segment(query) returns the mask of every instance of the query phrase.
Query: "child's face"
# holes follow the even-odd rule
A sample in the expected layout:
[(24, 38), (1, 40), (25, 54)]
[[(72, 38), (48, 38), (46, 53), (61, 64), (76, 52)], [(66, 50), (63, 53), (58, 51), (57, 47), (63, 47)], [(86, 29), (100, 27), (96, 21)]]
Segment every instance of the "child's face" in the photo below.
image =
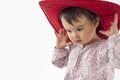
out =
[(95, 21), (97, 22), (93, 22), (91, 21), (83, 15), (79, 17), (78, 18), (79, 21), (75, 22), (77, 21), (72, 21), (73, 25), (69, 24), (64, 18), (65, 17), (61, 17), (61, 21), (68, 35), (68, 36), (72, 42), (77, 42), (83, 45), (88, 44), (94, 42), (99, 39), (96, 33), (96, 29), (99, 23), (100, 22)]

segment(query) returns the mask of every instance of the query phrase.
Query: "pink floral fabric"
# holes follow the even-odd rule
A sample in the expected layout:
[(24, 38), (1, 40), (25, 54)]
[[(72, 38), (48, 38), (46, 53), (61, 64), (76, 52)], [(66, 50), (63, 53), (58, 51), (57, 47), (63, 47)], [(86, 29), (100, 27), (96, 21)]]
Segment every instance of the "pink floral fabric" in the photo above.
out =
[(84, 47), (78, 43), (76, 43), (69, 47), (61, 50), (54, 49), (54, 55), (53, 53), (52, 63), (56, 66), (61, 68), (66, 67), (67, 67), (67, 71), (64, 80), (113, 80), (114, 78), (114, 68), (120, 68), (120, 34), (118, 33), (110, 37), (106, 40), (103, 40), (87, 45)]

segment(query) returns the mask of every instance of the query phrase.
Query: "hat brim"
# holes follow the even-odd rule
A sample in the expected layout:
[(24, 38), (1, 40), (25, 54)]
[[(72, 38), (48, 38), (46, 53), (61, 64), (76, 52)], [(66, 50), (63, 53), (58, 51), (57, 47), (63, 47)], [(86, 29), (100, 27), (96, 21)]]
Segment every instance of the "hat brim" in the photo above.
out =
[[(97, 0), (78, 0), (80, 1), (76, 0), (68, 0), (62, 1), (64, 0), (58, 1), (51, 1), (47, 0), (49, 1), (40, 1), (39, 4), (41, 8), (45, 14), (48, 20), (52, 26), (55, 30), (57, 32), (59, 32), (60, 29), (63, 28), (60, 23), (59, 16), (60, 11), (65, 8), (68, 7), (80, 7), (85, 8), (92, 11), (98, 15), (100, 19), (100, 23), (98, 29), (98, 31), (101, 30), (108, 30), (110, 26), (110, 25), (114, 18), (114, 14), (117, 13), (118, 13), (118, 29), (120, 29), (120, 7), (119, 5), (112, 2), (103, 1)], [(97, 33), (100, 37), (106, 39), (104, 38), (108, 38), (106, 36), (98, 32), (99, 33)]]

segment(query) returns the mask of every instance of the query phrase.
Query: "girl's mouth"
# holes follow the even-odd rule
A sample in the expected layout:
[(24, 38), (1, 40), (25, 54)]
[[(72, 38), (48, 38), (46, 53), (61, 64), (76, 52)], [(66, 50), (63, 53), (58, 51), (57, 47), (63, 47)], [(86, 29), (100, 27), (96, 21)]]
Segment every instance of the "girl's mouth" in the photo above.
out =
[(74, 42), (81, 42), (83, 40), (77, 40)]

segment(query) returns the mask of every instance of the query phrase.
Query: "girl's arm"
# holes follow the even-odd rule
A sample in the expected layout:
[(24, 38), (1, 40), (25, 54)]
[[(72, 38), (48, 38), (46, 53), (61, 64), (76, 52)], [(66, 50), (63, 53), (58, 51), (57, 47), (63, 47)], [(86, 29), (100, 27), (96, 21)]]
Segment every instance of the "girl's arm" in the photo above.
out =
[(101, 33), (107, 36), (109, 36), (108, 42), (109, 40), (108, 45), (108, 52), (109, 50), (108, 55), (110, 64), (114, 66), (116, 68), (120, 68), (120, 34), (119, 34), (117, 25), (118, 23), (118, 15), (117, 12), (114, 16), (114, 21), (112, 22), (111, 23), (110, 29), (106, 31), (100, 31)]
[(56, 66), (60, 68), (62, 68), (66, 66), (68, 61), (68, 57), (69, 53), (68, 54), (68, 49), (63, 49), (57, 50), (59, 49), (54, 49), (52, 60), (52, 63)]
[(56, 46), (53, 53), (52, 63), (56, 66), (60, 67), (61, 68), (67, 65), (69, 52), (68, 53), (68, 48), (64, 48), (67, 46), (69, 46), (73, 43), (69, 42), (67, 42), (68, 37), (67, 33), (66, 35), (64, 29), (62, 29), (58, 32), (60, 33), (55, 32), (56, 40)]
[(109, 42), (108, 46), (109, 50), (108, 57), (109, 55), (109, 60), (112, 66), (114, 66), (116, 68), (120, 68), (120, 33), (118, 33), (114, 35), (109, 38)]

